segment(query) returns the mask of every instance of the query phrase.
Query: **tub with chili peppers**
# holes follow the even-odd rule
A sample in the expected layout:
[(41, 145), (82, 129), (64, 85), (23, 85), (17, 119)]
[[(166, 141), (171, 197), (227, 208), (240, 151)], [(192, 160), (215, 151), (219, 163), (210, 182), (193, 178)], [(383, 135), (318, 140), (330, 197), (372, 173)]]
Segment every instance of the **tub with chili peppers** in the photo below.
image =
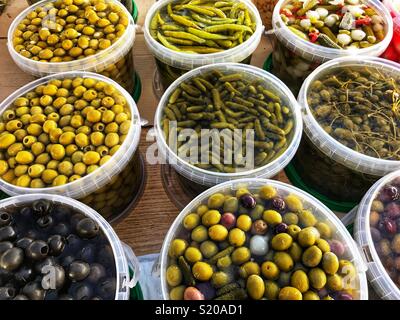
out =
[(303, 182), (329, 199), (340, 202), (358, 203), (373, 183), (386, 174), (400, 168), (400, 127), (399, 123), (400, 101), (400, 65), (380, 58), (362, 57), (345, 57), (332, 60), (317, 68), (305, 81), (298, 98), (303, 111), (304, 129), (306, 134), (292, 163)]
[(318, 66), (322, 63), (338, 57), (355, 55), (378, 56), (382, 54), (388, 46), (393, 34), (393, 22), (387, 9), (380, 2), (364, 0), (308, 0), (303, 2), (296, 0), (281, 0), (275, 7), (273, 17), (273, 30), (275, 46), (273, 56), (273, 73), (286, 83), (293, 91), (297, 93), (304, 79)]
[(183, 74), (190, 70), (206, 65), (227, 62), (235, 62), (250, 63), (252, 54), (256, 49), (261, 39), (263, 28), (261, 17), (255, 5), (250, 0), (237, 0), (221, 1), (205, 3), (201, 1), (163, 0), (157, 2), (150, 8), (145, 21), (144, 32), (146, 43), (156, 60), (161, 84), (164, 90)]

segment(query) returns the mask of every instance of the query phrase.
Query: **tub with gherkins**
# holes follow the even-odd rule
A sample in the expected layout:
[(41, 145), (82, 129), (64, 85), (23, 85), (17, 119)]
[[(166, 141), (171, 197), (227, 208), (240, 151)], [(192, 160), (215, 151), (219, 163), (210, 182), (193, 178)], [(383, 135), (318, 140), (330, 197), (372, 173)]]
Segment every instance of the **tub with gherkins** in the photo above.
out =
[(122, 87), (112, 80), (98, 74), (85, 72), (68, 72), (42, 78), (28, 84), (15, 92), (0, 104), (1, 121), (0, 126), (0, 188), (9, 195), (28, 194), (40, 192), (65, 195), (83, 201), (94, 208), (110, 221), (120, 217), (127, 207), (137, 199), (144, 181), (144, 171), (143, 164), (137, 149), (141, 130), (139, 115), (136, 105), (131, 97)]
[(261, 19), (256, 7), (248, 0), (235, 0), (210, 2), (174, 0), (164, 0), (156, 2), (150, 9), (145, 20), (144, 32), (146, 43), (155, 58), (162, 89), (164, 90), (183, 74), (188, 71), (204, 65), (227, 62), (241, 62), (249, 64), (253, 53), (256, 49), (260, 41), (263, 28)]
[(374, 182), (383, 176), (399, 168), (400, 164), (399, 150), (400, 144), (399, 136), (400, 74), (400, 65), (380, 58), (362, 57), (349, 57), (335, 59), (317, 68), (306, 80), (298, 97), (298, 102), (302, 106), (305, 136), (292, 163), (294, 168), (305, 184), (331, 200), (342, 202), (358, 203)]
[(193, 186), (212, 186), (225, 181), (246, 177), (273, 177), (286, 166), (294, 155), (300, 142), (302, 130), (300, 110), (294, 97), (290, 91), (279, 79), (259, 68), (238, 63), (223, 63), (198, 68), (187, 73), (173, 83), (167, 90), (160, 101), (155, 116), (155, 126), (158, 146), (161, 154), (173, 168)]
[(84, 71), (95, 72), (106, 76), (116, 81), (130, 93), (134, 92), (135, 82), (132, 49), (135, 37), (135, 24), (132, 16), (124, 6), (118, 0), (49, 0), (37, 3), (26, 9), (15, 18), (8, 31), (8, 49), (14, 61), (23, 71), (38, 77), (62, 72), (75, 71)]
[(389, 12), (381, 2), (366, 0), (309, 0), (305, 1), (293, 0), (280, 0), (275, 7), (273, 15), (273, 40), (274, 44), (273, 61), (273, 73), (282, 80), (297, 94), (305, 78), (317, 67), (323, 63), (332, 59), (347, 56), (362, 55), (374, 57), (380, 56), (387, 48), (393, 36), (393, 22)]
[(365, 267), (355, 242), (338, 218), (320, 202), (299, 189), (278, 181), (262, 179), (242, 179), (232, 182), (227, 182), (211, 188), (194, 199), (177, 217), (166, 236), (161, 253), (161, 277), (163, 298), (174, 300), (241, 300), (248, 299), (261, 300), (361, 300), (368, 299), (368, 294)]

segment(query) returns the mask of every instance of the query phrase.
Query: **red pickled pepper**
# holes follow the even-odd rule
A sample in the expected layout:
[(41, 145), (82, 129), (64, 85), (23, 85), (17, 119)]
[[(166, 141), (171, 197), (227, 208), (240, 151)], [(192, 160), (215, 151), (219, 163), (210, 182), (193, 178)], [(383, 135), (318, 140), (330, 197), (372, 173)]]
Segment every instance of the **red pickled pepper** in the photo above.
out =
[(314, 43), (318, 40), (319, 34), (319, 32), (310, 32), (309, 35), (310, 41)]
[(365, 25), (370, 25), (372, 21), (372, 19), (368, 16), (364, 17), (366, 18), (359, 19), (355, 21), (355, 23), (357, 27)]

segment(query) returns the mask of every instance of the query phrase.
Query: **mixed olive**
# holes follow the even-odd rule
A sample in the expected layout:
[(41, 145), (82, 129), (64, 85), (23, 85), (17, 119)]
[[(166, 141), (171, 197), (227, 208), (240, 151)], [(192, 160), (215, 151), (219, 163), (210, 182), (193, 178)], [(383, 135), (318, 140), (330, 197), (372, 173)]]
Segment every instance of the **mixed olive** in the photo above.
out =
[(292, 300), (348, 300), (357, 299), (357, 271), (346, 251), (345, 244), (335, 236), (335, 229), (331, 222), (320, 219), (298, 195), (281, 191), (270, 185), (264, 185), (252, 194), (244, 187), (225, 193), (214, 193), (193, 211), (185, 216), (175, 238), (169, 243), (168, 262), (166, 273), (166, 281), (169, 287), (169, 298), (176, 300), (202, 300), (206, 299), (229, 300), (243, 299)]
[(383, 265), (393, 282), (400, 288), (400, 178), (395, 178), (394, 180), (384, 185), (378, 192), (376, 198), (372, 201), (369, 218), (371, 236), (375, 246), (376, 251)]
[(115, 298), (116, 290), (116, 273), (114, 255), (110, 244), (97, 222), (69, 206), (46, 200), (40, 199), (28, 204), (2, 208), (0, 212), (0, 300), (61, 300), (104, 299), (111, 300)]
[(0, 124), (0, 178), (19, 187), (34, 188), (41, 188), (59, 186), (75, 181), (91, 173), (109, 160), (117, 151), (124, 140), (129, 130), (131, 122), (131, 114), (125, 98), (113, 85), (90, 77), (84, 78), (77, 77), (73, 78), (54, 79), (38, 86), (22, 96), (15, 99), (10, 107), (3, 112)]

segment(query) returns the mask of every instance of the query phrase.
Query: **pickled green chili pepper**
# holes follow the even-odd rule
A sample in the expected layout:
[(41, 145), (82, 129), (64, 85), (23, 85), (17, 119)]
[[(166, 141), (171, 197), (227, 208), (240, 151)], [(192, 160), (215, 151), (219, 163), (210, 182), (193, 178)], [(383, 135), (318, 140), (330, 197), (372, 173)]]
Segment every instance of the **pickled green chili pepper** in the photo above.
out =
[(254, 32), (256, 27), (252, 17), (248, 9), (244, 3), (236, 1), (229, 2), (225, 1), (221, 2), (203, 1), (185, 1), (179, 0), (170, 3), (155, 14), (150, 23), (150, 32), (154, 39), (158, 41), (167, 48), (172, 50), (194, 54), (208, 54), (220, 52), (234, 47), (248, 40)]
[[(294, 124), (292, 112), (288, 107), (282, 105), (282, 99), (272, 88), (258, 80), (249, 80), (245, 73), (223, 71), (217, 69), (194, 77), (181, 83), (171, 94), (168, 100), (168, 104), (164, 110), (163, 119), (170, 121), (177, 120), (178, 131), (188, 127), (194, 129), (200, 134), (202, 129), (215, 129), (225, 134), (223, 139), (217, 138), (221, 142), (229, 141), (224, 145), (220, 145), (221, 155), (213, 153), (210, 146), (199, 145), (199, 150), (213, 161), (209, 170), (230, 173), (242, 169), (245, 164), (237, 162), (239, 158), (244, 158), (244, 154), (239, 154), (232, 149), (233, 144), (229, 140), (225, 133), (230, 132), (237, 137), (236, 129), (243, 129), (238, 136), (246, 138), (246, 130), (254, 130), (254, 144), (241, 139), (240, 143), (244, 148), (247, 143), (255, 150), (256, 165), (267, 164), (286, 150), (291, 140)], [(185, 140), (181, 145), (183, 154), (187, 154), (193, 147), (187, 144), (191, 140)], [(224, 157), (227, 152), (237, 159), (232, 163), (224, 163)], [(168, 125), (170, 122), (162, 122), (162, 125)], [(201, 159), (201, 153), (198, 158), (199, 163)], [(237, 147), (237, 140), (234, 145)]]

